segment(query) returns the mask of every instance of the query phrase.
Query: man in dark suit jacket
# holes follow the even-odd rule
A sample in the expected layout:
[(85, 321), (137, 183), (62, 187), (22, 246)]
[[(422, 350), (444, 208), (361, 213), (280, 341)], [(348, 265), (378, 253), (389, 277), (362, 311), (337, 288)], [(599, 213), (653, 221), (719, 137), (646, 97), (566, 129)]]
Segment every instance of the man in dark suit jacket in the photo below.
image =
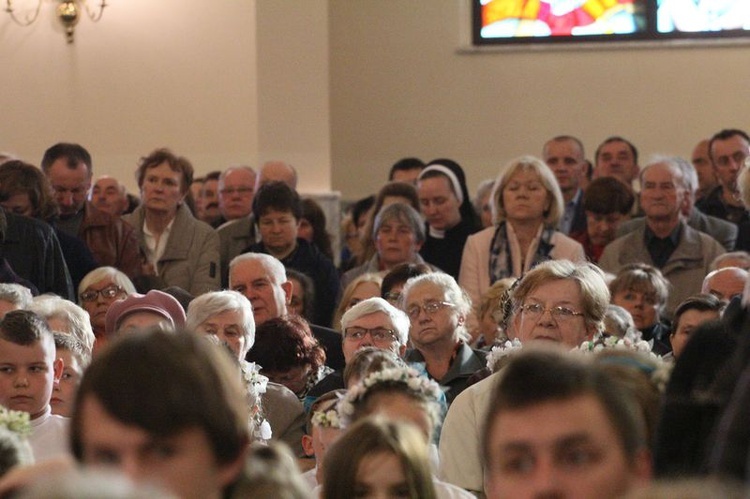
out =
[(558, 229), (565, 234), (584, 232), (586, 228), (586, 218), (583, 208), (583, 191), (581, 187), (586, 168), (586, 164), (583, 145), (579, 139), (571, 136), (557, 136), (545, 143), (543, 150), (543, 158), (554, 174), (563, 195), (564, 211)]

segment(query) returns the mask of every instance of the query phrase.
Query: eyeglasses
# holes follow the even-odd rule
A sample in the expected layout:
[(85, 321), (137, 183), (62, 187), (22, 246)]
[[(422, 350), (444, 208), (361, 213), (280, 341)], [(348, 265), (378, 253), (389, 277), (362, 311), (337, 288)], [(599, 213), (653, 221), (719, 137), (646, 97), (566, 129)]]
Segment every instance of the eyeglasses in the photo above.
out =
[(581, 312), (576, 312), (569, 308), (561, 306), (553, 307), (549, 309), (546, 308), (540, 304), (533, 303), (519, 306), (521, 312), (524, 317), (534, 320), (539, 320), (546, 311), (550, 312), (551, 317), (559, 322), (565, 322), (575, 317), (585, 315)]
[(425, 304), (421, 306), (417, 304), (410, 306), (406, 311), (408, 317), (412, 320), (416, 320), (419, 316), (422, 309), (428, 315), (432, 315), (441, 309), (447, 307), (452, 307), (455, 305), (449, 302), (439, 301), (433, 301)]
[(104, 288), (100, 290), (87, 290), (80, 294), (80, 298), (84, 301), (92, 301), (96, 300), (99, 295), (106, 299), (110, 299), (114, 298), (119, 294), (123, 292), (122, 288), (118, 286), (113, 284)]
[(388, 301), (393, 304), (397, 303), (401, 297), (401, 292), (389, 291), (389, 292), (385, 294), (384, 298)]
[(251, 187), (240, 187), (238, 188), (224, 188), (219, 191), (221, 195), (233, 195), (236, 193), (242, 196), (246, 196), (252, 193), (255, 190)]
[(344, 333), (345, 338), (348, 339), (359, 341), (363, 339), (369, 334), (374, 342), (381, 342), (398, 340), (393, 329), (381, 328), (383, 327), (373, 328), (365, 328), (352, 326), (347, 328)]

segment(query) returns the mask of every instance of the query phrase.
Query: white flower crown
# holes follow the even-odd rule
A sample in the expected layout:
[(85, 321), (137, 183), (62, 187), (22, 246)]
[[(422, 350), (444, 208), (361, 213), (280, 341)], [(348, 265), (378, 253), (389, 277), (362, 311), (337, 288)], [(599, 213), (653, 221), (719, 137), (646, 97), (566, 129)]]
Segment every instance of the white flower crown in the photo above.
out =
[(316, 427), (329, 428), (342, 428), (342, 421), (338, 413), (334, 408), (327, 411), (315, 411), (311, 419), (312, 425)]
[(501, 344), (492, 347), (491, 351), (487, 354), (486, 361), (486, 367), (494, 373), (499, 367), (501, 360), (521, 350), (522, 346), (521, 342), (516, 338), (512, 340), (508, 340)]
[(652, 345), (647, 341), (641, 339), (635, 340), (628, 338), (622, 338), (615, 336), (608, 336), (606, 337), (600, 337), (593, 340), (583, 342), (576, 350), (586, 353), (597, 352), (605, 349), (615, 349), (635, 351), (655, 358), (660, 357), (653, 353), (651, 349)]
[(262, 408), (261, 395), (266, 393), (269, 379), (260, 373), (261, 367), (254, 362), (240, 361), (243, 378), (245, 382), (248, 398), (252, 403), (250, 410), (249, 422), (255, 437), (261, 441), (267, 441), (271, 439), (272, 435), (272, 430), (270, 425), (264, 416)]
[(31, 433), (30, 417), (29, 413), (21, 411), (10, 410), (0, 405), (0, 427), (3, 427), (10, 431), (15, 433), (21, 437), (28, 437)]
[(410, 367), (393, 367), (371, 373), (354, 386), (348, 389), (346, 393), (337, 404), (337, 412), (345, 426), (349, 423), (355, 411), (355, 403), (363, 398), (371, 388), (379, 384), (388, 383), (395, 383), (404, 384), (411, 391), (436, 401), (440, 398), (442, 391), (438, 383), (422, 375), (416, 370)]
[(651, 358), (656, 364), (653, 369), (646, 369), (646, 366), (642, 366), (641, 370), (647, 374), (654, 385), (663, 394), (667, 384), (671, 375), (673, 364), (667, 361), (652, 351), (652, 342), (641, 339), (632, 339), (627, 337), (621, 338), (614, 336), (598, 337), (591, 341), (585, 341), (577, 348), (572, 351), (580, 351), (585, 354), (594, 353), (607, 349), (624, 350), (633, 351)]

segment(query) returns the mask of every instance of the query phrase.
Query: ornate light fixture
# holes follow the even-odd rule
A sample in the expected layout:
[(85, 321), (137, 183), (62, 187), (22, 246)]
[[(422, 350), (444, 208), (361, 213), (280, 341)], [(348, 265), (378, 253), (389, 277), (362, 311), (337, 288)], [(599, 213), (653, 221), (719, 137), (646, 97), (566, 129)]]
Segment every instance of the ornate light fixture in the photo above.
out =
[[(93, 22), (97, 22), (101, 19), (104, 9), (107, 5), (106, 0), (101, 0), (97, 10), (92, 11), (89, 7), (87, 0), (60, 0), (56, 9), (56, 15), (65, 29), (67, 42), (72, 44), (74, 40), (74, 30), (81, 16), (81, 5), (83, 5), (88, 16)], [(10, 15), (14, 22), (21, 26), (28, 26), (34, 23), (38, 18), (41, 8), (43, 0), (37, 0), (37, 5), (35, 10), (28, 12), (22, 19), (17, 16), (13, 4), (12, 0), (6, 0), (6, 7), (5, 11)]]

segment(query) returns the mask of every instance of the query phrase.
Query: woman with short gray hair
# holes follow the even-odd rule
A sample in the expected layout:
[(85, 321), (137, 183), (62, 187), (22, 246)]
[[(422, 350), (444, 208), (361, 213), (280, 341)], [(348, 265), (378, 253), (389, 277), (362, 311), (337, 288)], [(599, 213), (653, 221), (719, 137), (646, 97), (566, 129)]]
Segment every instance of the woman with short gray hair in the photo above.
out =
[(375, 242), (376, 254), (365, 263), (348, 271), (342, 276), (341, 283), (344, 288), (357, 277), (368, 272), (374, 273), (387, 271), (402, 263), (425, 263), (419, 254), (420, 249), (425, 240), (424, 222), (418, 212), (409, 205), (397, 202), (383, 207), (375, 218), (372, 236)]
[(205, 293), (192, 300), (187, 310), (186, 327), (190, 330), (204, 334), (216, 336), (221, 342), (225, 343), (236, 356), (238, 361), (243, 361), (255, 340), (255, 322), (250, 301), (243, 295), (236, 291), (226, 290)]

